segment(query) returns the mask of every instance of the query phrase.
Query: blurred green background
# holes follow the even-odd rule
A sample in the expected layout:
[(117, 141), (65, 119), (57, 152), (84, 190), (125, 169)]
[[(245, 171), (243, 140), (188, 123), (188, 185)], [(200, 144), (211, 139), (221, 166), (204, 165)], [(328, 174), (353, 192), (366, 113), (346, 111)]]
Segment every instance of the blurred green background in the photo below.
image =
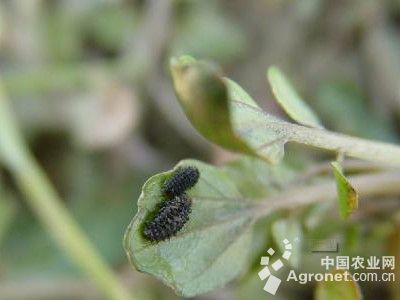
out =
[[(143, 0), (0, 0), (0, 76), (19, 123), (34, 155), (43, 167), (73, 215), (99, 251), (115, 269), (124, 283), (141, 299), (177, 299), (172, 291), (151, 277), (136, 272), (129, 265), (122, 247), (123, 234), (134, 213), (143, 182), (150, 176), (173, 167), (182, 158), (194, 158), (218, 164), (231, 160), (233, 155), (210, 144), (192, 128), (177, 103), (167, 68), (170, 56), (186, 54), (219, 62), (228, 76), (240, 83), (269, 113), (284, 116), (274, 102), (265, 82), (265, 71), (272, 63), (280, 66), (293, 80), (297, 88), (321, 117), (328, 128), (357, 136), (393, 142), (400, 141), (400, 0), (354, 0), (350, 1), (308, 0), (299, 1), (273, 0), (225, 1)], [(102, 299), (101, 295), (79, 270), (59, 249), (31, 212), (7, 170), (0, 166), (0, 299)], [(240, 281), (197, 299), (257, 299), (258, 295), (250, 296), (251, 286), (248, 281), (240, 290)], [(310, 299), (313, 290), (304, 288), (295, 299)], [(324, 158), (312, 152), (307, 155), (310, 161)]]

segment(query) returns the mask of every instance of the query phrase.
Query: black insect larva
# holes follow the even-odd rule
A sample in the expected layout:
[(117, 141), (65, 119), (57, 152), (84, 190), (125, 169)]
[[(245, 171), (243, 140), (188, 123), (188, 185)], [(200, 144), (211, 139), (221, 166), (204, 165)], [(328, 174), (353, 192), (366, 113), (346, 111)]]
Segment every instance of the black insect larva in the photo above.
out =
[(197, 182), (200, 174), (198, 169), (195, 167), (189, 166), (187, 167), (182, 167), (178, 168), (173, 176), (164, 183), (163, 192), (169, 196), (178, 196), (185, 192), (188, 189), (194, 186)]
[(163, 202), (160, 206), (159, 210), (153, 219), (147, 222), (144, 228), (143, 233), (145, 237), (149, 240), (153, 242), (157, 242), (162, 241), (169, 238), (173, 236), (182, 229), (182, 228), (189, 219), (189, 215), (191, 212), (191, 208), (192, 200), (185, 194), (181, 194), (183, 195), (173, 197), (175, 198)]

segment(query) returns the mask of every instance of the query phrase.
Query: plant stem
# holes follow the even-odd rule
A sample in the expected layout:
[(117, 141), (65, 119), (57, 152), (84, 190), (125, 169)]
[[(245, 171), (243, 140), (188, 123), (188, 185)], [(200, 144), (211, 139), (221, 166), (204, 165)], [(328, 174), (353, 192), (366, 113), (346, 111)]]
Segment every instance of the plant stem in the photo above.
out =
[[(270, 214), (272, 211), (282, 209), (293, 209), (297, 207), (319, 202), (331, 200), (337, 197), (336, 190), (336, 184), (334, 180), (326, 182), (319, 183), (309, 186), (301, 186), (295, 187), (276, 196), (270, 197), (259, 205), (257, 205), (256, 212), (257, 217), (261, 217)], [(381, 173), (364, 175), (351, 176), (347, 177), (359, 194), (360, 198), (365, 197), (400, 195), (400, 172), (386, 171)]]
[(123, 300), (132, 299), (128, 292), (116, 278), (112, 272), (82, 231), (63, 204), (57, 193), (47, 177), (30, 153), (26, 144), (18, 130), (17, 125), (14, 119), (6, 97), (3, 92), (1, 85), (0, 87), (0, 159), (9, 169), (23, 193), (25, 194), (27, 202), (54, 239), (58, 244), (93, 281), (103, 293), (111, 299)]
[(295, 124), (291, 124), (294, 128), (286, 133), (290, 141), (296, 142), (324, 149), (332, 150), (337, 152), (341, 152), (348, 156), (365, 160), (384, 163), (388, 165), (393, 165), (400, 166), (400, 147), (392, 144), (367, 140), (329, 131), (327, 130), (315, 128), (311, 128)]
[[(265, 119), (264, 123), (261, 123), (264, 127), (276, 133), (278, 139), (281, 143), (294, 142), (316, 147), (322, 149), (331, 150), (344, 155), (369, 161), (383, 163), (389, 166), (395, 166), (400, 167), (400, 146), (382, 142), (368, 140), (330, 131), (325, 129), (313, 128), (287, 122), (273, 117), (258, 107), (254, 106), (235, 100), (231, 100), (234, 104), (244, 108), (252, 110), (257, 113), (264, 115)], [(273, 145), (275, 141), (269, 141), (262, 146), (264, 147)]]
[[(346, 174), (351, 173), (367, 173), (386, 170), (386, 171), (396, 169), (385, 166), (381, 163), (358, 160), (350, 159), (352, 160), (344, 160), (341, 164)], [(332, 170), (331, 161), (325, 161), (327, 162), (318, 163), (313, 165), (300, 174), (294, 178), (291, 182), (295, 183), (304, 182), (316, 176), (321, 175), (331, 174)]]

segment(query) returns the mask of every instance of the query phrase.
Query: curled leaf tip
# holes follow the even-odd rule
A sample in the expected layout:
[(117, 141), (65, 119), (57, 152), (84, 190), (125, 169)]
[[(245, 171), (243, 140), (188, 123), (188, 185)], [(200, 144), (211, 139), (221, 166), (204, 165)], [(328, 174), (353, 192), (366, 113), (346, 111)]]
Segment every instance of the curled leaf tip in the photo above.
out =
[(170, 60), (170, 67), (172, 68), (176, 67), (180, 65), (188, 65), (196, 62), (196, 59), (191, 56), (187, 55), (183, 55), (185, 56), (180, 56), (179, 58), (175, 57), (172, 57)]
[(222, 76), (220, 69), (213, 64), (203, 61), (198, 61), (188, 56), (181, 57), (172, 59), (170, 64), (173, 83), (178, 100), (188, 119), (197, 130), (205, 137), (211, 141), (227, 149), (246, 154), (257, 155), (272, 163), (278, 163), (284, 155), (283, 146), (287, 139), (279, 133), (283, 130), (266, 127), (265, 123), (270, 121), (279, 122), (280, 120), (263, 112), (256, 103), (238, 84)]
[(243, 141), (238, 138), (232, 127), (231, 120), (230, 104), (228, 97), (228, 91), (219, 68), (213, 64), (203, 61), (197, 61), (191, 57), (187, 56), (183, 56), (179, 58), (172, 59), (170, 65), (173, 82), (177, 97), (187, 117), (194, 127), (204, 136), (210, 140), (230, 150), (241, 151), (249, 153), (250, 151)]
[(332, 162), (331, 165), (333, 169), (336, 181), (338, 196), (338, 200), (339, 210), (341, 215), (343, 219), (347, 219), (358, 207), (358, 193), (347, 178), (345, 176), (343, 172), (342, 166), (337, 162)]

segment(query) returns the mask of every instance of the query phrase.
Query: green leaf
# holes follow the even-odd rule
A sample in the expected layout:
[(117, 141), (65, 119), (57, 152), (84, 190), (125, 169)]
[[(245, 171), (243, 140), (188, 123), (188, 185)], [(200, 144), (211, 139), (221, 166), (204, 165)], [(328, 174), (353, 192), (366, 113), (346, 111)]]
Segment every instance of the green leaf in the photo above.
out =
[(267, 78), (271, 86), (274, 95), (277, 101), (289, 116), (295, 121), (299, 123), (307, 126), (320, 128), (322, 127), (321, 123), (319, 119), (309, 106), (303, 101), (292, 85), (286, 77), (279, 68), (273, 66), (268, 69)]
[(176, 92), (181, 105), (189, 119), (197, 130), (207, 138), (212, 141), (228, 149), (248, 154), (257, 155), (271, 162), (276, 163), (282, 159), (284, 152), (283, 145), (285, 140), (280, 133), (264, 127), (265, 121), (279, 122), (279, 119), (264, 113), (246, 92), (237, 84), (226, 78), (222, 78), (219, 70), (214, 66), (208, 63), (196, 60), (187, 56), (183, 56), (178, 59), (171, 59), (171, 71)]
[(284, 155), (284, 144), (287, 140), (282, 131), (278, 131), (268, 127), (266, 124), (284, 122), (279, 119), (262, 111), (253, 99), (236, 83), (228, 78), (223, 78), (228, 92), (232, 124), (232, 126), (234, 131), (256, 154), (272, 163), (276, 163), (280, 162)]
[(349, 217), (358, 207), (358, 193), (345, 176), (339, 163), (337, 162), (332, 162), (331, 164), (333, 168), (334, 173), (336, 180), (337, 189), (338, 197), (338, 203), (341, 216), (345, 219)]
[[(196, 166), (199, 170), (201, 175), (198, 183), (187, 193), (193, 200), (192, 211), (189, 221), (177, 235), (165, 241), (157, 243), (151, 243), (142, 236), (143, 225), (151, 216), (155, 209), (157, 204), (165, 200), (161, 191), (164, 181), (171, 176), (173, 171), (158, 174), (150, 178), (145, 184), (138, 202), (138, 211), (125, 233), (124, 246), (130, 261), (138, 270), (152, 274), (174, 289), (177, 293), (187, 297), (191, 297), (212, 290), (225, 284), (236, 277), (243, 269), (247, 261), (251, 242), (254, 219), (259, 198), (253, 197), (273, 194), (275, 190), (268, 188), (273, 184), (283, 184), (284, 179), (272, 178), (274, 174), (279, 174), (278, 167), (271, 168), (265, 162), (252, 158), (245, 158), (232, 164), (219, 168), (193, 160), (186, 160), (179, 163), (176, 167), (187, 165)], [(252, 180), (260, 184), (252, 186), (257, 191), (251, 191), (238, 184), (241, 179), (239, 174), (240, 169), (248, 181)], [(258, 163), (259, 167), (252, 171), (252, 166)]]
[(219, 71), (215, 66), (205, 62), (199, 62), (189, 56), (183, 56), (178, 59), (171, 59), (171, 70), (174, 86), (180, 102), (188, 118), (199, 132), (212, 141), (229, 149), (241, 152), (252, 153), (252, 151), (235, 133), (231, 123), (229, 107), (228, 92)]
[(239, 159), (231, 162), (223, 167), (224, 171), (228, 173), (230, 178), (242, 195), (244, 195), (255, 200), (261, 199), (265, 199), (269, 196), (279, 192), (280, 191), (285, 188), (285, 184), (289, 181), (294, 179), (296, 175), (295, 171), (284, 163), (277, 165), (270, 165), (259, 159), (247, 156), (244, 156)]
[(357, 282), (355, 282), (351, 276), (351, 274), (345, 271), (339, 270), (335, 270), (337, 271), (332, 272), (333, 276), (337, 275), (338, 276), (344, 277), (344, 274), (347, 274), (348, 281), (345, 281), (343, 277), (342, 280), (338, 280), (322, 282), (319, 282), (316, 287), (315, 294), (315, 300), (340, 300), (344, 299), (349, 300), (361, 300), (362, 298), (361, 292)]

